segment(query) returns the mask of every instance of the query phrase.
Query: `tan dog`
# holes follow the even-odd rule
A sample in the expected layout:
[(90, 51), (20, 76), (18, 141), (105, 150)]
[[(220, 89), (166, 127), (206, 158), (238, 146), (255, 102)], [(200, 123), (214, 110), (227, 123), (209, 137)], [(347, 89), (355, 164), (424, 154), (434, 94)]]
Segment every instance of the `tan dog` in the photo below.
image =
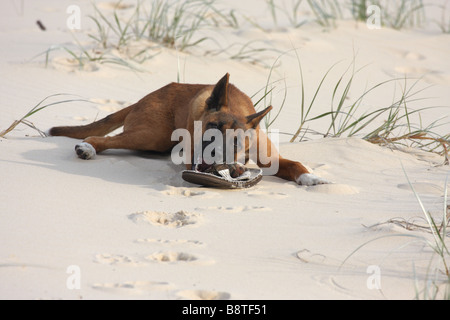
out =
[[(169, 152), (178, 143), (170, 138), (175, 129), (187, 129), (194, 137), (194, 121), (202, 121), (202, 133), (211, 128), (217, 129), (225, 134), (227, 129), (255, 129), (258, 133), (257, 143), (259, 148), (267, 149), (270, 163), (264, 163), (258, 158), (256, 162), (261, 167), (269, 167), (272, 161), (278, 161), (278, 169), (275, 175), (286, 180), (294, 181), (302, 185), (312, 185), (328, 183), (327, 181), (313, 175), (299, 162), (288, 160), (281, 157), (273, 146), (271, 140), (260, 130), (259, 123), (272, 108), (270, 107), (257, 114), (250, 98), (230, 83), (228, 73), (215, 85), (196, 85), (172, 83), (148, 95), (135, 104), (121, 110), (89, 125), (69, 127), (53, 127), (48, 133), (53, 136), (65, 136), (85, 140), (76, 146), (76, 152), (81, 159), (91, 159), (98, 153), (108, 149), (124, 149), (163, 152)], [(123, 133), (110, 137), (104, 137), (109, 133), (123, 125)], [(195, 161), (191, 158), (186, 161), (186, 165), (189, 170)], [(192, 153), (194, 152), (194, 143), (191, 143)], [(248, 150), (250, 146), (246, 144), (244, 148)]]

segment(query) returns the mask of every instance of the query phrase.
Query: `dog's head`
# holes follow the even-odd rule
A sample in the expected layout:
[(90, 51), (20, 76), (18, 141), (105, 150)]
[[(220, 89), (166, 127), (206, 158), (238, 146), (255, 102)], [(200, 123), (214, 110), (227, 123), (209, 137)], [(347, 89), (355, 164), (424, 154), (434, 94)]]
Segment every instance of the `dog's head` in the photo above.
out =
[(219, 163), (230, 163), (238, 161), (245, 163), (249, 160), (249, 150), (257, 144), (257, 131), (260, 121), (272, 110), (271, 106), (260, 112), (249, 114), (254, 108), (251, 99), (229, 83), (229, 74), (226, 74), (214, 87), (210, 96), (205, 102), (205, 111), (201, 119), (202, 123), (202, 134), (203, 138), (202, 145), (203, 162), (208, 164)]

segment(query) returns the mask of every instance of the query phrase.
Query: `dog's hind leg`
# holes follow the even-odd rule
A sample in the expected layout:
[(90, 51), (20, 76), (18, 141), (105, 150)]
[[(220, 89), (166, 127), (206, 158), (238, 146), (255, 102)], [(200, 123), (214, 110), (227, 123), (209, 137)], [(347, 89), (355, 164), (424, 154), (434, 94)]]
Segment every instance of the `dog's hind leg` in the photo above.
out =
[(171, 139), (166, 137), (158, 138), (158, 136), (152, 135), (148, 130), (144, 131), (136, 131), (125, 131), (122, 133), (115, 136), (107, 137), (89, 137), (75, 147), (77, 155), (82, 159), (88, 160), (94, 158), (96, 154), (109, 149), (122, 149), (135, 150), (150, 151), (163, 152), (170, 151), (174, 144)]

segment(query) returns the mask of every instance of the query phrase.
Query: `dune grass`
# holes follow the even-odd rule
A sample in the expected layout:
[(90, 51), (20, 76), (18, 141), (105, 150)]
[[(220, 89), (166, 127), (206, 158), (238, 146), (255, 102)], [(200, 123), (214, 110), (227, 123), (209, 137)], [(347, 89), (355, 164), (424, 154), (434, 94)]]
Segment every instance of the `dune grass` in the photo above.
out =
[[(56, 94), (52, 95), (46, 97), (38, 103), (32, 108), (23, 116), (19, 120), (15, 120), (8, 128), (0, 132), (0, 138), (5, 138), (6, 135), (15, 129), (18, 125), (23, 124), (30, 127), (38, 132), (43, 138), (47, 135), (42, 131), (36, 127), (33, 123), (28, 120), (33, 115), (49, 107), (56, 105), (73, 102), (91, 102), (87, 100), (80, 98), (76, 98), (71, 94), (60, 94)], [(72, 97), (63, 100), (59, 100), (52, 102), (47, 101), (57, 97)]]
[(123, 66), (134, 70), (143, 71), (142, 68), (136, 67), (135, 63), (141, 64), (151, 59), (160, 53), (160, 49), (164, 47), (181, 51), (185, 51), (189, 48), (197, 46), (210, 38), (205, 36), (201, 36), (201, 31), (207, 28), (224, 24), (236, 27), (238, 23), (233, 9), (228, 14), (216, 8), (214, 0), (185, 0), (181, 1), (169, 0), (154, 0), (148, 1), (138, 0), (132, 11), (122, 15), (117, 5), (111, 13), (105, 13), (93, 2), (94, 14), (89, 16), (95, 27), (86, 34), (93, 42), (89, 45), (81, 45), (73, 32), (72, 35), (76, 46), (58, 45), (53, 46), (38, 56), (45, 55), (47, 66), (50, 54), (57, 50), (66, 52), (79, 64), (80, 68), (91, 62), (103, 64), (109, 63)]
[[(82, 69), (90, 63), (119, 65), (134, 71), (146, 71), (141, 65), (157, 56), (163, 47), (183, 51), (196, 47), (207, 41), (215, 43), (217, 50), (204, 50), (204, 54), (213, 54), (226, 53), (230, 59), (239, 60), (270, 67), (267, 63), (257, 56), (259, 53), (273, 50), (263, 46), (254, 47), (258, 39), (242, 44), (223, 45), (217, 42), (214, 37), (204, 35), (203, 30), (213, 30), (219, 33), (225, 28), (237, 29), (246, 21), (265, 31), (275, 30), (261, 27), (252, 17), (226, 8), (225, 3), (218, 0), (137, 0), (135, 6), (126, 7), (126, 14), (121, 6), (116, 6), (112, 12), (105, 13), (93, 1), (94, 14), (89, 17), (94, 26), (86, 35), (93, 43), (82, 45), (73, 32), (74, 45), (54, 45), (38, 56), (44, 55), (47, 66), (51, 55), (56, 51), (62, 51), (69, 54), (70, 59)], [(349, 11), (352, 18), (359, 21), (366, 21), (368, 17), (367, 7), (372, 4), (380, 7), (382, 25), (396, 29), (419, 26), (423, 23), (425, 6), (421, 0), (398, 0), (394, 1), (378, 0), (349, 0), (347, 4), (336, 0), (296, 0), (286, 1), (264, 0), (277, 31), (280, 25), (291, 28), (299, 28), (308, 23), (315, 23), (325, 28), (335, 28), (339, 19), (344, 19)], [(445, 18), (439, 25), (443, 32), (450, 32)], [(303, 12), (311, 12), (312, 18), (303, 16)], [(447, 11), (443, 5), (443, 14)]]
[[(290, 142), (297, 142), (307, 140), (315, 136), (340, 138), (341, 137), (358, 137), (372, 143), (393, 148), (416, 148), (421, 150), (438, 154), (442, 156), (444, 165), (449, 165), (450, 132), (443, 135), (436, 132), (440, 129), (450, 127), (449, 119), (443, 118), (437, 119), (429, 124), (424, 124), (421, 115), (427, 111), (436, 108), (448, 108), (448, 106), (425, 106), (418, 108), (409, 107), (414, 103), (424, 104), (428, 99), (420, 96), (429, 87), (417, 88), (421, 79), (396, 78), (387, 80), (365, 89), (357, 98), (353, 98), (352, 86), (357, 79), (358, 74), (363, 71), (364, 67), (357, 69), (355, 56), (344, 72), (331, 80), (334, 70), (341, 62), (336, 62), (326, 71), (313, 91), (306, 93), (305, 84), (308, 80), (304, 78), (301, 61), (297, 48), (279, 55), (269, 71), (265, 87), (252, 96), (256, 108), (259, 109), (262, 104), (264, 108), (270, 105), (277, 107), (265, 117), (265, 126), (268, 130), (280, 115), (286, 103), (287, 89), (285, 79), (272, 80), (274, 69), (282, 57), (293, 52), (297, 61), (300, 80), (300, 95), (298, 99), (298, 129), (294, 132), (281, 132), (291, 136)], [(400, 88), (400, 94), (393, 92), (393, 99), (390, 104), (364, 111), (364, 99), (370, 95), (381, 94), (385, 95), (387, 90), (392, 91), (392, 85)], [(329, 110), (324, 111), (317, 101), (319, 97), (327, 96), (331, 93), (326, 91), (331, 85), (332, 91)], [(281, 101), (273, 103), (273, 93), (279, 89), (280, 84), (283, 85)], [(321, 129), (314, 125), (321, 120)], [(324, 130), (324, 122), (328, 124)]]
[[(349, 16), (356, 21), (366, 22), (372, 13), (367, 10), (372, 6), (376, 6), (380, 8), (380, 19), (383, 26), (399, 30), (407, 28), (422, 26), (425, 21), (425, 6), (422, 0), (396, 0), (392, 1), (384, 0), (350, 0), (346, 1), (328, 0), (293, 0), (290, 2), (283, 2), (272, 0), (266, 0), (266, 5), (273, 22), (275, 30), (280, 29), (280, 21), (284, 22), (283, 27), (289, 27), (298, 28), (308, 23), (315, 23), (327, 29), (338, 27), (338, 21), (344, 19)], [(252, 19), (247, 16), (247, 20), (255, 26), (266, 31), (271, 31), (272, 29), (263, 28)], [(299, 12), (311, 12), (313, 19), (304, 18)]]
[(231, 60), (239, 61), (268, 68), (271, 66), (267, 61), (266, 57), (270, 55), (270, 57), (274, 54), (279, 54), (280, 51), (274, 48), (268, 47), (265, 40), (250, 40), (252, 41), (241, 43), (237, 42), (233, 43), (227, 47), (221, 47), (216, 50), (210, 50), (204, 53), (210, 56), (224, 56)]
[(342, 9), (340, 4), (335, 0), (306, 0), (315, 17), (315, 21), (320, 25), (327, 28), (336, 27), (337, 20), (342, 17)]
[(365, 22), (369, 18), (368, 13), (368, 8), (374, 5), (380, 7), (381, 19), (382, 25), (388, 27), (399, 30), (408, 27), (419, 27), (425, 22), (425, 6), (422, 0), (398, 0), (394, 1), (378, 0), (350, 0), (350, 12), (355, 20)]
[[(450, 272), (449, 268), (450, 262), (450, 251), (446, 241), (448, 236), (447, 231), (450, 223), (448, 199), (448, 175), (445, 182), (444, 189), (443, 202), (442, 219), (440, 224), (435, 220), (429, 211), (427, 211), (419, 195), (414, 188), (405, 171), (405, 175), (411, 188), (412, 189), (424, 216), (427, 222), (432, 235), (433, 235), (433, 241), (427, 241), (427, 243), (433, 251), (438, 257), (441, 263), (442, 263), (443, 273), (446, 277), (445, 286), (446, 286), (445, 293), (445, 298), (450, 301)], [(424, 297), (430, 297), (435, 298), (437, 295), (439, 287), (437, 284), (433, 283), (432, 287), (426, 287), (424, 291)], [(431, 294), (429, 290), (433, 290)], [(428, 278), (426, 283), (429, 283)]]
[[(290, 6), (288, 6), (284, 3), (281, 5), (274, 0), (266, 0), (266, 5), (269, 10), (270, 14), (276, 28), (280, 27), (279, 26), (279, 19), (280, 12), (282, 15), (282, 20), (287, 20), (290, 26), (294, 28), (298, 28), (308, 22), (304, 19), (300, 19), (299, 10), (300, 6), (303, 1), (301, 0), (295, 0), (291, 1)], [(255, 25), (255, 21), (251, 23)], [(252, 21), (251, 18), (247, 20)]]
[[(266, 32), (276, 31), (288, 27), (297, 29), (311, 22), (316, 23), (321, 26), (327, 28), (335, 27), (337, 24), (337, 20), (342, 17), (341, 7), (336, 0), (293, 0), (289, 2), (272, 0), (265, 0), (265, 3), (273, 23), (273, 27), (268, 26), (264, 27), (253, 18), (247, 15), (244, 15), (245, 20), (255, 27)], [(312, 19), (301, 13), (308, 11), (313, 15)]]
[(450, 13), (448, 9), (448, 2), (444, 3), (446, 4), (440, 6), (442, 13), (441, 19), (439, 20), (434, 21), (435, 23), (443, 33), (448, 34), (450, 34)]
[[(397, 237), (408, 238), (412, 240), (405, 245), (402, 245), (402, 247), (417, 241), (423, 243), (432, 250), (433, 253), (431, 257), (425, 274), (423, 279), (419, 279), (414, 264), (413, 267), (414, 271), (415, 299), (420, 300), (420, 299), (427, 300), (441, 299), (450, 300), (450, 249), (448, 244), (450, 221), (450, 206), (448, 203), (448, 191), (449, 177), (447, 176), (444, 186), (443, 203), (443, 208), (439, 222), (425, 207), (419, 195), (414, 188), (404, 168), (403, 169), (406, 179), (417, 201), (423, 215), (426, 224), (418, 226), (403, 222), (398, 223), (399, 219), (394, 219), (392, 223), (403, 227), (408, 226), (405, 229), (412, 231), (425, 231), (432, 235), (432, 239), (417, 233), (405, 234), (388, 235), (375, 238), (364, 243), (358, 247), (345, 258), (340, 267), (345, 265), (350, 258), (369, 244), (384, 239)], [(371, 227), (379, 226), (379, 224)]]

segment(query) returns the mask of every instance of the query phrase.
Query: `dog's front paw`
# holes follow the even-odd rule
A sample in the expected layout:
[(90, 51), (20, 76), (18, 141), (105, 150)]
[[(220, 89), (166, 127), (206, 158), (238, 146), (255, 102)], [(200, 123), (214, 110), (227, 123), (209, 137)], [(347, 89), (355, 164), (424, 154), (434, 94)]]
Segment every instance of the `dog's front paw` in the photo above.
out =
[(318, 185), (323, 184), (328, 184), (330, 183), (328, 180), (321, 178), (309, 173), (307, 173), (299, 176), (296, 181), (299, 185), (310, 186)]
[(81, 144), (76, 145), (75, 150), (79, 158), (86, 160), (93, 159), (96, 155), (96, 151), (94, 147), (90, 144), (86, 142), (79, 143)]

